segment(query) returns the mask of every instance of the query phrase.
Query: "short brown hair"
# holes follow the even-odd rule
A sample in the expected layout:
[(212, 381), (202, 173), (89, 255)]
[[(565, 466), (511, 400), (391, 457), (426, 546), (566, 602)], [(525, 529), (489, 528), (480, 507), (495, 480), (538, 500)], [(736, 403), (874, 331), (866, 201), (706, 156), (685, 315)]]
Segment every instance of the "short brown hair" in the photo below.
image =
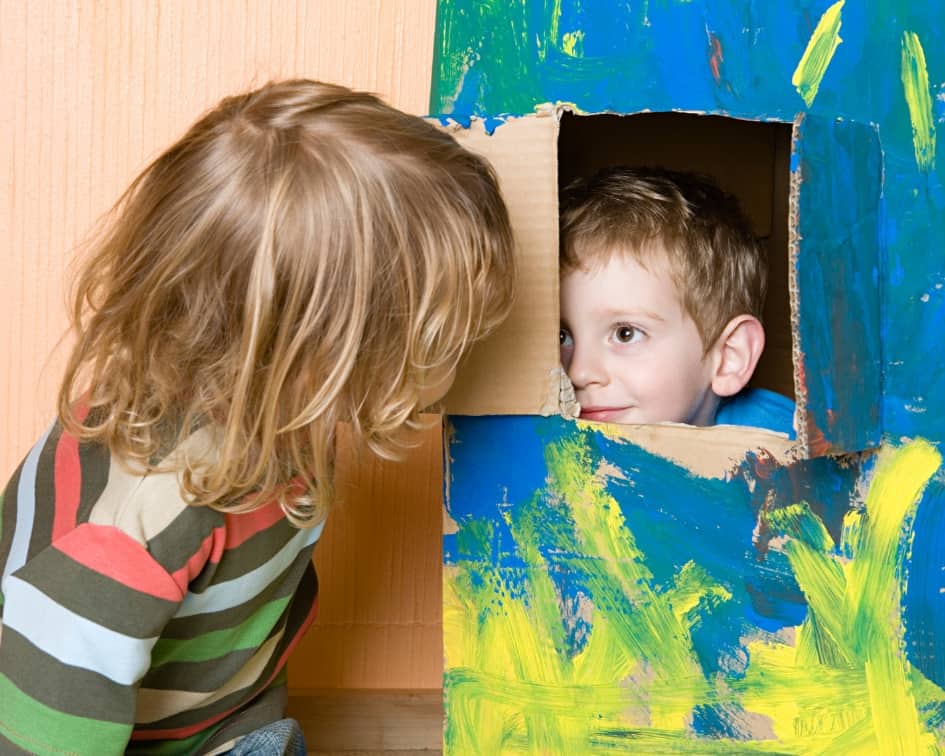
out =
[(767, 259), (759, 240), (754, 236), (734, 197), (720, 189), (712, 179), (700, 175), (660, 169), (613, 167), (572, 183), (562, 192), (560, 220), (560, 273), (610, 259), (615, 254), (627, 254), (644, 266), (655, 242), (668, 252), (670, 268), (684, 308), (695, 323), (707, 351), (715, 343), (728, 321), (741, 314), (750, 314), (761, 320), (767, 285)]
[(398, 430), (418, 423), (422, 390), (455, 368), (467, 346), (494, 328), (509, 311), (515, 278), (510, 223), (491, 167), (432, 124), (392, 108), (373, 95), (308, 80), (288, 80), (224, 99), (142, 172), (118, 202), (77, 279), (72, 314), (76, 339), (59, 396), (59, 416), (70, 433), (105, 444), (122, 460), (161, 470), (154, 456), (198, 427), (214, 431), (214, 457), (173, 463), (181, 468), (184, 493), (192, 502), (227, 511), (249, 510), (276, 496), (296, 525), (320, 522), (331, 501), (335, 424), (348, 421), (376, 452), (393, 456), (402, 446)]

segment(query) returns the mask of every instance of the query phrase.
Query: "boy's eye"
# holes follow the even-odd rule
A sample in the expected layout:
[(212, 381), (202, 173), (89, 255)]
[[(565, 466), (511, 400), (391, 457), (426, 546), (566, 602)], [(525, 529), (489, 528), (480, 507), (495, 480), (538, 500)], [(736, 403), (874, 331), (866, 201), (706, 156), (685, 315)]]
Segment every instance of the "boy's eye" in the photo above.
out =
[(573, 342), (572, 338), (569, 332), (565, 329), (559, 329), (559, 342), (560, 346), (570, 346)]
[(618, 325), (614, 331), (614, 337), (616, 342), (623, 344), (628, 344), (638, 340), (642, 334), (637, 328), (629, 325)]

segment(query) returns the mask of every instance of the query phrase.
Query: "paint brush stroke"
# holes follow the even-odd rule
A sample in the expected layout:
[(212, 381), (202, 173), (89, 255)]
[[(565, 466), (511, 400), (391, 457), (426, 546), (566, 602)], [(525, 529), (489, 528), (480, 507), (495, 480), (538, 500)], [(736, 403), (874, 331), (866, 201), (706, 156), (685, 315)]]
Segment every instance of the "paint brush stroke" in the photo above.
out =
[(809, 108), (816, 97), (822, 80), (837, 48), (842, 40), (839, 35), (841, 23), (841, 13), (845, 0), (839, 0), (824, 13), (812, 35), (792, 77), (792, 83)]
[(916, 162), (920, 170), (928, 171), (934, 168), (936, 140), (933, 111), (924, 51), (918, 36), (913, 32), (905, 31), (902, 40), (901, 75), (905, 98), (908, 106), (912, 128), (914, 150)]
[(925, 717), (945, 700), (945, 693), (909, 664), (904, 649), (900, 608), (905, 557), (910, 543), (913, 513), (930, 478), (941, 468), (941, 456), (929, 443), (918, 440), (899, 449), (883, 449), (865, 501), (865, 511), (852, 510), (847, 514), (838, 549), (819, 519), (803, 501), (766, 514), (768, 526), (787, 536), (783, 548), (808, 601), (809, 615), (797, 630), (795, 647), (767, 642), (755, 642), (750, 649), (751, 664), (744, 679), (737, 684), (746, 707), (770, 717), (779, 740), (791, 747), (802, 747), (806, 752), (933, 753), (938, 747)]
[[(546, 444), (527, 478), (499, 475), (507, 485), (480, 489), (459, 473), (462, 454), (456, 457), (453, 504), (460, 529), (448, 548), (444, 573), (445, 753), (593, 753), (615, 751), (679, 753), (921, 753), (941, 748), (945, 691), (912, 665), (906, 653), (901, 604), (911, 562), (916, 513), (931, 477), (941, 475), (942, 457), (935, 447), (922, 440), (883, 450), (862, 467), (854, 459), (805, 461), (779, 478), (754, 465), (743, 472), (755, 482), (749, 507), (736, 477), (726, 484), (689, 475), (628, 443), (615, 441), (590, 428), (575, 430), (556, 423), (520, 421), (508, 427), (539, 428)], [(753, 596), (768, 601), (795, 580), (807, 611), (791, 622), (764, 623), (745, 586), (761, 574), (771, 577)], [(458, 425), (459, 449), (474, 457), (477, 484), (484, 466), (468, 421)], [(845, 493), (832, 500), (829, 469), (852, 477), (842, 490), (859, 490), (852, 507)], [(730, 539), (756, 519), (760, 550), (750, 533)], [(463, 493), (479, 492), (463, 505)], [(706, 640), (718, 654), (705, 654)]]

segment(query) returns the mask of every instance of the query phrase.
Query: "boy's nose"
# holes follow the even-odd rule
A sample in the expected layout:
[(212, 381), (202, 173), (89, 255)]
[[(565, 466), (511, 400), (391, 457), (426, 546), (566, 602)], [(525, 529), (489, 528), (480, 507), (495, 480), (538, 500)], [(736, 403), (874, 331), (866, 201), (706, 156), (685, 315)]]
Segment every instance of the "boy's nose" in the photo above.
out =
[(606, 382), (606, 372), (599, 355), (595, 354), (594, 350), (586, 348), (582, 349), (575, 345), (572, 351), (570, 361), (565, 367), (572, 384), (577, 388), (584, 388), (591, 385), (600, 385)]

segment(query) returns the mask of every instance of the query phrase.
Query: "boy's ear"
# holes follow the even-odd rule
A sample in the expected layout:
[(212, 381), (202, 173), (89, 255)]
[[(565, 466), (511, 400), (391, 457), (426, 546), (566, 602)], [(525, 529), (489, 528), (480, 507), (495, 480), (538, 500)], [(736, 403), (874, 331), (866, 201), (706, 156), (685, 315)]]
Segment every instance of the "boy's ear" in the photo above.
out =
[(712, 381), (712, 390), (718, 397), (727, 397), (738, 393), (748, 382), (753, 374), (765, 345), (765, 336), (763, 327), (759, 320), (753, 316), (745, 314), (737, 316), (729, 321), (714, 347), (716, 363)]

